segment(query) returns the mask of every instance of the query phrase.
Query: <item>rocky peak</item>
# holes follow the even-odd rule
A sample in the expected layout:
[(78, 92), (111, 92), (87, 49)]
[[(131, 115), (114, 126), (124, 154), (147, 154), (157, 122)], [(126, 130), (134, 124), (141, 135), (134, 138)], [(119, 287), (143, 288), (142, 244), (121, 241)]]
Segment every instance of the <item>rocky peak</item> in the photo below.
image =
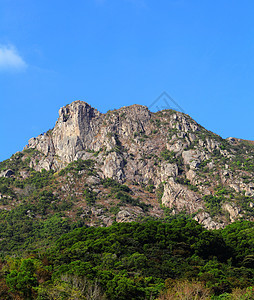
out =
[[(173, 110), (166, 110), (153, 113), (145, 106), (137, 105), (125, 107), (102, 114), (85, 102), (79, 100), (60, 108), (59, 117), (54, 128), (46, 133), (35, 138), (30, 139), (27, 148), (37, 149), (41, 154), (31, 158), (30, 166), (37, 170), (59, 170), (63, 168), (69, 163), (80, 159), (84, 160), (91, 159), (95, 162), (96, 171), (101, 178), (112, 178), (122, 183), (136, 184), (153, 189), (161, 189), (162, 193), (160, 200), (163, 205), (171, 209), (174, 213), (184, 210), (191, 214), (200, 213), (195, 217), (208, 227), (210, 222), (212, 228), (220, 228), (226, 221), (226, 216), (212, 220), (207, 210), (205, 201), (223, 201), (229, 205), (220, 205), (221, 209), (228, 213), (228, 206), (234, 207), (235, 211), (234, 220), (243, 215), (241, 209), (234, 203), (228, 203), (244, 193), (246, 197), (254, 197), (253, 181), (254, 173), (252, 166), (254, 162), (253, 149), (250, 143), (244, 143), (237, 139), (237, 144), (231, 139), (225, 140), (213, 133), (208, 131), (187, 115)], [(229, 194), (222, 197), (217, 195), (218, 191)], [(250, 164), (245, 164), (246, 158)]]
[(68, 106), (62, 107), (59, 111), (59, 117), (53, 130), (50, 138), (51, 138), (54, 145), (55, 152), (54, 154), (61, 158), (63, 161), (68, 163), (78, 158), (77, 154), (89, 148), (89, 147), (98, 131), (100, 123), (100, 113), (95, 109), (85, 102), (79, 101), (75, 101)]
[(90, 123), (90, 122), (93, 118), (101, 116), (100, 115), (100, 114), (95, 108), (91, 107), (88, 103), (78, 100), (59, 109), (59, 117), (57, 121), (56, 125), (60, 123), (66, 123), (68, 120), (73, 123), (77, 122), (77, 125), (82, 126), (83, 123)]

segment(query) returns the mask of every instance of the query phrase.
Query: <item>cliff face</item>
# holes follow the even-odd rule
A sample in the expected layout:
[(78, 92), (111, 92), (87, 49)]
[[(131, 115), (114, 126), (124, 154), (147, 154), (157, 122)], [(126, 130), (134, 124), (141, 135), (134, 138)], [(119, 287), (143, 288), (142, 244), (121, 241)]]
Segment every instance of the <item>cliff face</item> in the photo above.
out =
[[(142, 189), (161, 190), (160, 200), (162, 204), (170, 209), (172, 214), (185, 210), (208, 228), (219, 228), (229, 221), (235, 220), (245, 214), (244, 208), (251, 208), (252, 199), (254, 195), (254, 169), (253, 146), (240, 140), (232, 139), (224, 140), (217, 135), (206, 130), (187, 115), (173, 110), (166, 110), (155, 113), (150, 112), (147, 107), (138, 105), (122, 108), (102, 114), (85, 102), (76, 101), (59, 110), (59, 117), (54, 128), (46, 133), (35, 138), (30, 139), (26, 149), (35, 149), (40, 152), (31, 158), (30, 167), (39, 171), (43, 169), (57, 171), (65, 167), (69, 163), (79, 159), (86, 160), (91, 159), (95, 161), (95, 167), (100, 178), (112, 178), (122, 183), (139, 185)], [(211, 213), (207, 212), (207, 207), (217, 200), (222, 210), (211, 218)], [(241, 195), (245, 197), (245, 203), (240, 207), (237, 200)], [(248, 211), (248, 217), (253, 218), (252, 213)]]

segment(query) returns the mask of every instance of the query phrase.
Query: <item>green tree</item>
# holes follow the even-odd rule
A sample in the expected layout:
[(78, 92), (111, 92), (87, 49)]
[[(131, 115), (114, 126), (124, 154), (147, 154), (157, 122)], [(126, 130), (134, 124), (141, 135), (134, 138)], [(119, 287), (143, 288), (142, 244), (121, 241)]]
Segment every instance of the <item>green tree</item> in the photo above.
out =
[(16, 270), (16, 269), (13, 270), (7, 275), (6, 280), (7, 285), (9, 286), (11, 291), (15, 292), (17, 291), (19, 292), (28, 299), (30, 299), (32, 294), (32, 288), (36, 286), (37, 286), (37, 281), (36, 277), (34, 273), (35, 271), (35, 267), (34, 263), (32, 259), (28, 258), (29, 259), (24, 259), (21, 263), (20, 267)]

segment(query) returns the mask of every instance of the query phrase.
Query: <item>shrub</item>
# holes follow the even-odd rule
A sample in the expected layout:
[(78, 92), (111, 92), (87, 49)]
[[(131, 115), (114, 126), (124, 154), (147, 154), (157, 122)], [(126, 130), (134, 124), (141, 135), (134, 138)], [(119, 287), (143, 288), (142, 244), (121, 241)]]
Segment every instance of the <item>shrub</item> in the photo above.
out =
[(88, 189), (85, 189), (84, 193), (83, 193), (85, 197), (85, 202), (86, 200), (87, 205), (94, 205), (96, 200), (96, 196), (97, 196), (96, 192), (93, 192), (90, 188), (86, 188)]
[(178, 299), (193, 300), (191, 299), (201, 300), (210, 299), (211, 293), (210, 289), (206, 287), (204, 283), (200, 282), (191, 281), (185, 280), (181, 280), (170, 282), (170, 280), (169, 280), (165, 283), (169, 285), (171, 285), (170, 286), (166, 292), (161, 295), (158, 299), (159, 300), (173, 300)]

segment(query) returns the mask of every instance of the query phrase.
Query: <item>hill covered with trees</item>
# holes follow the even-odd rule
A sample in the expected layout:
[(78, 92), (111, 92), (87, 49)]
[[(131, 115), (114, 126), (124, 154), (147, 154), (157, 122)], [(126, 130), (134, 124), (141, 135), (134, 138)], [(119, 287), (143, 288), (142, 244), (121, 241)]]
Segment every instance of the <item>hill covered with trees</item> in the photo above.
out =
[[(175, 299), (168, 296), (173, 295), (177, 300), (183, 287), (188, 285), (188, 293), (196, 294), (196, 299), (234, 299), (230, 295), (241, 295), (242, 299), (252, 299), (254, 295), (252, 288), (254, 284), (254, 232), (253, 223), (247, 221), (234, 223), (221, 230), (209, 231), (195, 221), (182, 218), (177, 218), (165, 222), (149, 220), (141, 223), (115, 223), (107, 228), (97, 227), (85, 227), (77, 228), (63, 235), (45, 250), (37, 249), (23, 257), (11, 256), (5, 257), (1, 266), (1, 299), (41, 299)], [(59, 230), (57, 225), (52, 230)]]
[(76, 101), (60, 109), (58, 119), (54, 128), (30, 140), (24, 150), (16, 153), (0, 164), (0, 252), (1, 260), (0, 299), (181, 299), (181, 292), (189, 299), (253, 299), (254, 245), (253, 219), (254, 197), (254, 148), (251, 142), (233, 138), (224, 139), (202, 127), (187, 115), (173, 110), (166, 110), (155, 113), (150, 112), (146, 106), (134, 105), (102, 114), (85, 102)]

